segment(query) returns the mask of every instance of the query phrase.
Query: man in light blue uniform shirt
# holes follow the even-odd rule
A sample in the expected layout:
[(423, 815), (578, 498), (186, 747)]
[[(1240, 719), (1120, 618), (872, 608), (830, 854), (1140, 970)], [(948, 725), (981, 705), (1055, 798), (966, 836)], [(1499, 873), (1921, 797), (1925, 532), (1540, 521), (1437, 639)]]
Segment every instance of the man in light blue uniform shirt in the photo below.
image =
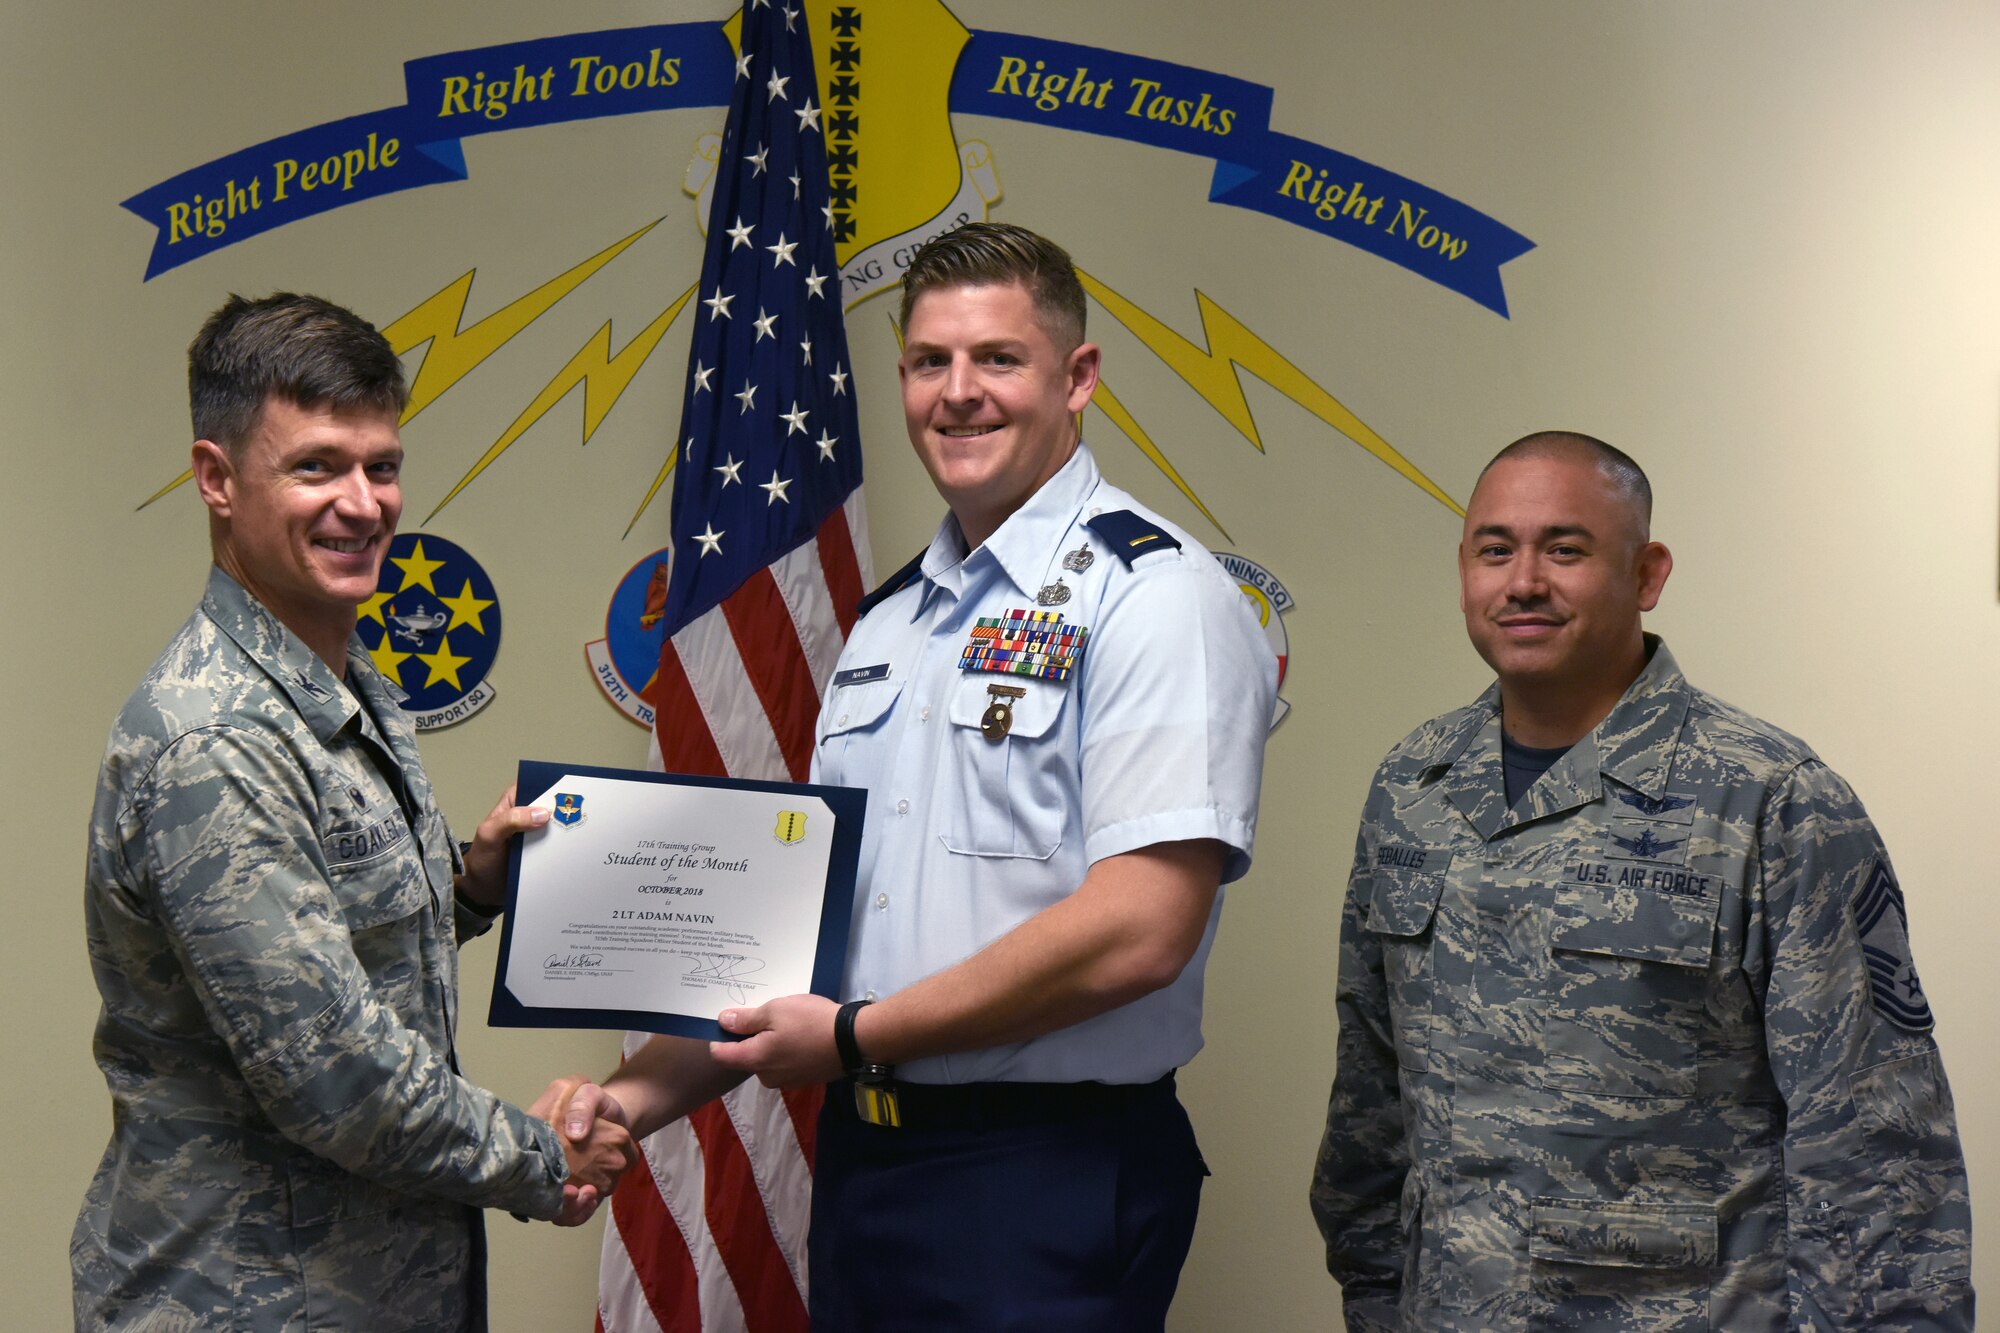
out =
[[(1076, 424), (1097, 385), (1098, 348), (1083, 341), (1084, 296), (1067, 254), (1023, 228), (974, 223), (926, 244), (905, 276), (902, 395), (911, 441), (950, 510), (927, 551), (866, 599), (821, 706), (813, 777), (870, 793), (842, 1005), (807, 994), (722, 1014), (723, 1026), (748, 1038), (703, 1052), (658, 1038), (604, 1083), (643, 1135), (734, 1071), (781, 1086), (830, 1081), (817, 1139), (809, 1301), (815, 1330), (1159, 1330), (1191, 1238), (1204, 1168), (1172, 1077), (1201, 1047), (1202, 976), (1226, 884), (1248, 870), (1277, 666), (1247, 601), (1206, 550), (1102, 478)], [(573, 1131), (598, 1097), (587, 1089), (570, 1109)]]

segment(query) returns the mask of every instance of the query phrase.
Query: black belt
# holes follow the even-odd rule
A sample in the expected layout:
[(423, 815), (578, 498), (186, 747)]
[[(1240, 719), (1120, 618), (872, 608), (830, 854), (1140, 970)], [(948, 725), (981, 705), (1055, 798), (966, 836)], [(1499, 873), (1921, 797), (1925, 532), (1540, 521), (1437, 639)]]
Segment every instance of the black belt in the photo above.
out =
[[(890, 1081), (899, 1109), (901, 1125), (914, 1130), (970, 1130), (1068, 1123), (1119, 1115), (1132, 1107), (1175, 1098), (1175, 1076), (1171, 1073), (1147, 1084), (998, 1082), (941, 1084)], [(825, 1102), (829, 1115), (864, 1124), (856, 1109), (853, 1079), (843, 1078), (827, 1084)]]

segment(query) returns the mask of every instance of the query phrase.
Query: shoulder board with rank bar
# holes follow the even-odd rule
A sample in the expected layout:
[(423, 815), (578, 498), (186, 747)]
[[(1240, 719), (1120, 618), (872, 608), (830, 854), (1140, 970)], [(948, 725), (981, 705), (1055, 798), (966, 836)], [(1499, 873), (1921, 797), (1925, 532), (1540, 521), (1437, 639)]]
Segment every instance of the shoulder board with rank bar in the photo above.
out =
[(1157, 551), (1180, 548), (1181, 544), (1160, 526), (1130, 510), (1108, 511), (1086, 522), (1085, 526), (1104, 539), (1128, 567), (1143, 556)]
[(976, 620), (959, 664), (961, 670), (1025, 675), (1051, 681), (1064, 681), (1071, 675), (1082, 654), (1089, 630), (1084, 626), (1065, 623), (1060, 612), (1018, 609), (1000, 617), (983, 617)]
[(857, 603), (856, 617), (864, 616), (875, 606), (921, 577), (921, 567), (924, 553), (920, 553)]

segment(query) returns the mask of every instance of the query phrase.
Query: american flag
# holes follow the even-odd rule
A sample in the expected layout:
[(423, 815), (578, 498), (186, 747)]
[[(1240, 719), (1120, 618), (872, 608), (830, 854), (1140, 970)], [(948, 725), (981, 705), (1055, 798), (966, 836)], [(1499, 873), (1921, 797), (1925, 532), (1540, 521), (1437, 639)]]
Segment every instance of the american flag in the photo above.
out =
[[(807, 778), (820, 688), (828, 680), (869, 579), (855, 395), (844, 332), (824, 138), (807, 26), (803, 10), (748, 0), (709, 224), (682, 415), (671, 514), (672, 556), (659, 675), (645, 693), (657, 711), (652, 762), (679, 772), (785, 780)], [(818, 1089), (778, 1094), (751, 1082), (643, 1142), (649, 1170), (629, 1173), (612, 1199), (600, 1274), (598, 1328), (609, 1333), (802, 1333), (807, 1328), (805, 1250)]]

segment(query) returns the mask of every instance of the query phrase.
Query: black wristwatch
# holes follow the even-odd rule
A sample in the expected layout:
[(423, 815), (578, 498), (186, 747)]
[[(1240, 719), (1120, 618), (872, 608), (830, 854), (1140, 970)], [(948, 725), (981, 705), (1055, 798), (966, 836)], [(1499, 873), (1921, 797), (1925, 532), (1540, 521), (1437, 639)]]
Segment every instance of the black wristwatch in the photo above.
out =
[(859, 1081), (881, 1082), (893, 1076), (893, 1066), (868, 1061), (859, 1050), (854, 1028), (858, 1011), (873, 1002), (866, 998), (844, 1003), (837, 1012), (834, 1025), (834, 1035), (837, 1051), (845, 1074)]

